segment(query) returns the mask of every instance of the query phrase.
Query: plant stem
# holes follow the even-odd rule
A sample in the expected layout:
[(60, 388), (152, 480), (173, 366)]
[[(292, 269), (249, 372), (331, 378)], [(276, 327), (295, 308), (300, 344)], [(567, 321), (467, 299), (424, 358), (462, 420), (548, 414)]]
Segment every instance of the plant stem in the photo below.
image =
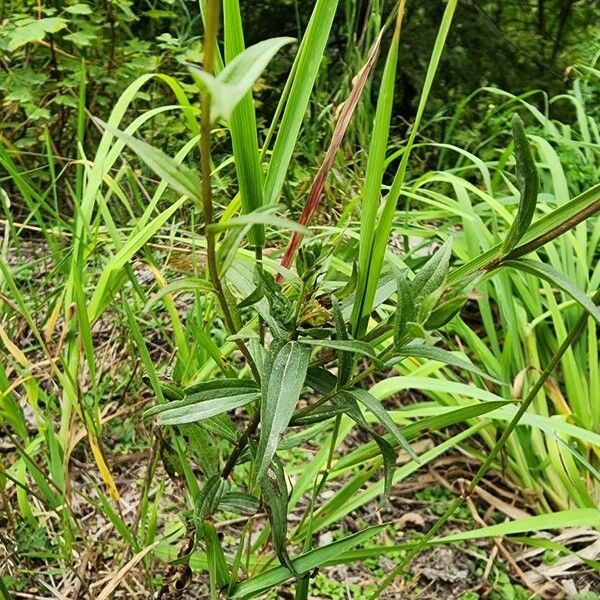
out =
[(220, 476), (225, 480), (230, 475), (247, 444), (250, 437), (254, 434), (258, 427), (260, 420), (260, 412), (257, 410), (252, 419), (242, 434), (231, 454)]
[[(406, 567), (420, 552), (423, 548), (472, 494), (500, 452), (550, 375), (556, 367), (569, 347), (578, 339), (585, 327), (588, 317), (587, 312), (584, 312), (574, 327), (564, 340), (547, 365), (512, 419), (496, 444), (492, 449), (470, 483), (454, 501), (444, 514), (407, 554), (401, 561), (387, 576), (369, 599), (374, 600), (379, 598), (381, 594), (396, 577), (401, 574)], [(600, 302), (600, 292), (597, 292), (592, 299), (594, 303)]]
[[(210, 226), (213, 222), (213, 204), (211, 174), (211, 99), (208, 90), (203, 90), (201, 98), (202, 111), (201, 116), (200, 154), (202, 182), (202, 196), (205, 231), (207, 242), (207, 262), (210, 279), (215, 291), (221, 310), (227, 330), (231, 335), (237, 333), (238, 329), (222, 283), (217, 263), (216, 242), (215, 234)], [(216, 50), (220, 2), (216, 0), (210, 0), (207, 4), (205, 27), (204, 52), (204, 70), (208, 73), (212, 74), (214, 70), (214, 62)], [(260, 375), (253, 359), (244, 341), (237, 339), (236, 344), (243, 355), (256, 380), (260, 382)]]

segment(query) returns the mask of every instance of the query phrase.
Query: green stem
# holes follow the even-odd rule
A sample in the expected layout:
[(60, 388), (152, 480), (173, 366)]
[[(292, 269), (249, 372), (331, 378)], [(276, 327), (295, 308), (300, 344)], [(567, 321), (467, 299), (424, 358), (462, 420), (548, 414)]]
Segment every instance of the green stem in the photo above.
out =
[[(447, 522), (473, 492), (501, 451), (512, 433), (546, 381), (571, 345), (578, 339), (585, 327), (588, 317), (586, 312), (579, 319), (576, 325), (567, 336), (549, 362), (512, 419), (496, 444), (492, 449), (470, 483), (454, 501), (444, 514), (394, 568), (387, 576), (369, 599), (374, 600), (379, 598), (381, 594), (396, 577), (402, 573), (407, 566), (420, 552), (424, 547)], [(600, 291), (593, 298), (593, 303), (600, 302)]]
[[(201, 99), (202, 112), (201, 117), (200, 154), (202, 182), (202, 196), (205, 231), (207, 242), (207, 262), (210, 279), (215, 291), (228, 332), (232, 334), (239, 332), (222, 283), (217, 262), (216, 241), (215, 234), (210, 226), (213, 222), (213, 205), (211, 171), (211, 100), (209, 92), (205, 90), (202, 94)], [(208, 73), (213, 73), (216, 50), (220, 2), (212, 0), (208, 2), (205, 25), (204, 54), (204, 70)], [(250, 368), (255, 379), (260, 382), (260, 375), (253, 359), (244, 341), (237, 339), (236, 344)]]

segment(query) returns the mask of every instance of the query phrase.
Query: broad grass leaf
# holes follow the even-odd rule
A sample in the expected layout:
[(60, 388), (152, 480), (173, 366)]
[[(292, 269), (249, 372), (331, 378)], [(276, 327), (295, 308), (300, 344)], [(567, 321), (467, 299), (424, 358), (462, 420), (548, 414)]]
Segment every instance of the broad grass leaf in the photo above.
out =
[[(249, 90), (241, 99), (233, 111), (229, 124), (231, 135), (233, 153), (239, 188), (243, 213), (248, 214), (263, 205), (264, 188), (264, 180), (261, 162), (257, 130), (255, 107), (252, 96), (252, 90)], [(245, 50), (245, 45), (240, 4), (239, 0), (224, 0), (223, 5), (224, 48), (226, 62), (229, 63)], [(248, 236), (251, 245), (264, 246), (264, 226), (256, 225), (251, 228)]]
[(517, 179), (520, 192), (520, 199), (517, 213), (505, 240), (502, 249), (505, 254), (509, 253), (519, 242), (531, 224), (535, 211), (539, 186), (539, 177), (522, 121), (516, 112), (512, 119), (512, 129), (517, 172)]
[(262, 382), (261, 419), (261, 427), (256, 457), (255, 481), (265, 476), (277, 449), (278, 444), (281, 437), (288, 425), (298, 401), (306, 376), (310, 355), (310, 349), (296, 341), (289, 341), (282, 346), (276, 345), (266, 357)]
[(278, 37), (262, 41), (246, 49), (230, 61), (216, 77), (194, 66), (190, 66), (191, 73), (198, 78), (211, 95), (211, 117), (213, 121), (220, 117), (230, 121), (233, 110), (258, 79), (272, 58), (283, 46), (295, 42), (294, 38), (286, 37)]
[[(286, 86), (289, 86), (289, 95), (283, 95), (275, 113), (279, 115), (284, 104), (283, 114), (280, 125), (276, 117), (272, 123), (267, 137), (270, 139), (278, 124), (277, 135), (273, 148), (265, 183), (264, 205), (269, 205), (277, 202), (283, 185), (288, 167), (298, 140), (299, 134), (310, 99), (312, 90), (325, 54), (325, 49), (337, 8), (339, 0), (317, 0), (314, 7), (303, 37)], [(262, 152), (268, 147), (268, 142)]]
[(446, 543), (466, 540), (488, 538), (497, 538), (517, 534), (535, 532), (546, 530), (563, 529), (571, 527), (591, 527), (596, 528), (600, 527), (600, 511), (595, 508), (575, 508), (548, 514), (537, 515), (530, 517), (471, 530), (471, 531), (452, 534), (435, 539), (433, 543)]

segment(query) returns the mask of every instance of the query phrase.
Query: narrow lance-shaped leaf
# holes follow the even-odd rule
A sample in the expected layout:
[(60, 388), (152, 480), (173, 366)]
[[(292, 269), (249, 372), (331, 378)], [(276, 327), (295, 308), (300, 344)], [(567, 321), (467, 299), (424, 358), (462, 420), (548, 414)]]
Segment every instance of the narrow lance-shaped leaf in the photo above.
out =
[(406, 439), (379, 400), (372, 395), (368, 391), (361, 389), (354, 389), (346, 393), (354, 399), (364, 405), (369, 411), (375, 415), (380, 422), (401, 446), (414, 460), (419, 460), (411, 446)]
[(439, 347), (418, 343), (406, 345), (398, 351), (398, 356), (386, 362), (385, 367), (391, 367), (398, 362), (408, 357), (422, 358), (436, 361), (459, 368), (491, 381), (498, 383), (500, 382), (470, 362), (457, 356), (451, 352)]
[(219, 504), (219, 510), (236, 514), (247, 516), (253, 516), (258, 512), (260, 504), (257, 498), (248, 494), (240, 492), (225, 492), (222, 497)]
[(220, 117), (229, 120), (235, 107), (254, 84), (275, 54), (285, 45), (295, 41), (292, 37), (279, 37), (262, 41), (248, 48), (239, 54), (232, 60), (225, 67), (216, 77), (195, 66), (189, 66), (190, 70), (207, 89), (211, 96), (211, 117), (213, 121)]
[(545, 280), (554, 285), (569, 295), (576, 301), (600, 324), (600, 310), (588, 296), (570, 279), (563, 273), (547, 264), (527, 259), (521, 259), (517, 260), (507, 260), (501, 264), (506, 267), (510, 267), (536, 276)]
[(218, 506), (225, 489), (226, 482), (217, 475), (209, 478), (198, 495), (195, 502), (194, 517), (197, 536), (204, 541), (211, 580), (216, 580), (221, 588), (228, 583), (229, 575), (226, 560), (214, 524), (210, 518)]
[(375, 359), (377, 359), (377, 353), (373, 347), (368, 343), (363, 341), (347, 339), (314, 339), (304, 338), (299, 340), (300, 343), (313, 346), (331, 348), (343, 352), (359, 354), (365, 356)]
[(281, 437), (288, 425), (298, 401), (306, 376), (310, 355), (310, 349), (296, 341), (286, 342), (282, 347), (276, 346), (273, 355), (265, 360), (266, 369), (263, 375), (262, 396), (260, 411), (261, 419), (261, 427), (256, 457), (256, 465), (255, 480), (259, 480), (264, 477), (277, 449), (278, 444)]
[(451, 254), (452, 241), (450, 237), (432, 256), (418, 272), (411, 283), (411, 289), (413, 296), (416, 300), (422, 299), (439, 289), (444, 282), (447, 275), (449, 262)]
[(384, 474), (384, 480), (383, 501), (387, 500), (391, 491), (396, 464), (396, 454), (394, 448), (390, 442), (378, 434), (367, 422), (364, 417), (356, 400), (351, 393), (340, 393), (331, 400), (335, 406), (343, 406), (349, 416), (360, 428), (369, 433), (378, 447), (383, 460)]
[(513, 134), (518, 186), (520, 190), (520, 200), (517, 214), (502, 247), (503, 254), (507, 254), (518, 244), (531, 224), (534, 215), (539, 187), (539, 177), (522, 121), (516, 112), (512, 119), (512, 130)]
[[(351, 353), (344, 351), (338, 352), (338, 381), (342, 386), (349, 380), (352, 374), (353, 363)], [(334, 297), (332, 297), (332, 308), (335, 321), (336, 335), (338, 340), (344, 341), (349, 339), (347, 328), (342, 313), (338, 300)]]
[(404, 273), (400, 273), (397, 278), (397, 299), (396, 310), (394, 316), (394, 330), (393, 337), (395, 346), (399, 347), (404, 343), (406, 331), (406, 327), (408, 323), (414, 320), (416, 313), (413, 294), (411, 287)]
[(177, 191), (201, 204), (201, 181), (197, 174), (190, 169), (178, 163), (166, 154), (147, 143), (132, 136), (94, 117), (95, 122), (101, 127), (116, 137), (124, 141), (139, 157), (143, 161), (162, 179), (171, 187)]
[(145, 412), (145, 417), (158, 416), (157, 421), (159, 425), (172, 425), (188, 423), (207, 419), (257, 400), (260, 396), (258, 389), (253, 381), (247, 381), (236, 379), (230, 380), (218, 380), (197, 385), (185, 390), (183, 399), (156, 406), (151, 408)]
[(286, 566), (292, 573), (296, 575), (296, 571), (293, 564), (287, 549), (287, 521), (288, 493), (283, 468), (281, 464), (278, 460), (274, 460), (269, 471), (261, 478), (260, 482), (264, 506), (268, 516), (271, 527), (273, 544), (282, 565)]

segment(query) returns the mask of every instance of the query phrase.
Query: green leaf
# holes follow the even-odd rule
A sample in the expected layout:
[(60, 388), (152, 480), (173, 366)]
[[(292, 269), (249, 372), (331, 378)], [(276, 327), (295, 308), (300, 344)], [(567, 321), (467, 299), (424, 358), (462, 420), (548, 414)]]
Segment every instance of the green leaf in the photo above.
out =
[(378, 214), (380, 206), (382, 185), (385, 168), (385, 159), (391, 123), (400, 34), (400, 24), (398, 20), (385, 63), (379, 90), (370, 144), (362, 197), (362, 206), (360, 224), (359, 264), (356, 296), (352, 312), (352, 326), (351, 330), (355, 337), (361, 337), (367, 325), (379, 279), (383, 256), (373, 259)]
[[(426, 430), (439, 431), (446, 427), (467, 421), (491, 412), (512, 402), (508, 400), (474, 404), (458, 409), (436, 406), (440, 413), (409, 424), (403, 427), (401, 431), (407, 439), (412, 439), (419, 433)], [(334, 471), (346, 469), (365, 462), (377, 456), (377, 449), (372, 442), (363, 445), (340, 459), (333, 468)], [(394, 446), (399, 445), (390, 436), (386, 436)]]
[(335, 417), (348, 411), (348, 407), (341, 405), (333, 406), (325, 405), (316, 408), (307, 415), (303, 416), (293, 417), (290, 422), (290, 426), (304, 426), (322, 422)]
[(520, 199), (517, 214), (502, 246), (503, 253), (508, 254), (520, 241), (528, 229), (534, 216), (539, 188), (539, 179), (537, 170), (525, 132), (523, 123), (516, 112), (512, 119), (512, 127), (518, 184), (520, 191)]
[(509, 535), (546, 530), (562, 529), (572, 527), (589, 527), (596, 528), (600, 527), (600, 511), (595, 508), (575, 508), (548, 514), (539, 515), (477, 529), (456, 534), (452, 534), (432, 540), (436, 543), (446, 543), (474, 539), (503, 537)]
[(283, 467), (278, 460), (274, 460), (270, 469), (260, 481), (264, 507), (267, 513), (271, 527), (272, 533), (272, 540), (281, 564), (286, 566), (295, 576), (297, 574), (287, 549), (287, 520), (288, 494)]
[(133, 232), (127, 241), (107, 263), (100, 276), (94, 292), (88, 306), (89, 319), (91, 323), (95, 321), (110, 302), (114, 295), (127, 279), (127, 274), (123, 268), (127, 263), (143, 246), (167, 221), (181, 206), (186, 198), (181, 198), (160, 213), (140, 230)]
[(173, 425), (193, 422), (207, 419), (244, 405), (259, 399), (260, 395), (255, 383), (249, 380), (233, 379), (231, 380), (219, 380), (203, 383), (184, 390), (184, 398), (164, 404), (158, 405), (151, 408), (144, 413), (145, 417), (158, 416), (157, 423), (161, 425)]
[(220, 501), (225, 490), (226, 482), (218, 475), (213, 475), (207, 479), (195, 500), (194, 511), (194, 519), (196, 526), (196, 531), (201, 538), (204, 537), (204, 523), (216, 510), (219, 505)]
[(314, 84), (325, 53), (325, 49), (335, 15), (339, 0), (317, 0), (303, 38), (290, 75), (286, 84), (289, 88), (289, 97), (283, 94), (275, 114), (279, 115), (284, 103), (285, 107), (281, 123), (275, 118), (269, 132), (269, 138), (278, 124), (277, 136), (274, 144), (265, 184), (264, 205), (277, 203), (285, 179), (287, 170), (295, 148)]
[(264, 294), (269, 306), (270, 315), (276, 324), (280, 326), (285, 330), (290, 328), (294, 321), (295, 315), (295, 308), (292, 303), (282, 291), (281, 287), (276, 283), (272, 275), (262, 268), (259, 272), (260, 281)]
[(502, 265), (508, 267), (523, 271), (545, 280), (554, 285), (569, 295), (576, 301), (600, 324), (600, 310), (584, 292), (570, 279), (563, 273), (547, 264), (527, 259), (519, 259), (503, 261)]
[(488, 380), (500, 383), (499, 381), (486, 373), (468, 361), (460, 358), (453, 353), (438, 347), (422, 344), (411, 344), (404, 347), (398, 352), (399, 356), (387, 362), (385, 366), (389, 368), (402, 359), (406, 357), (412, 357), (421, 358), (438, 361), (458, 368), (470, 372)]
[(378, 447), (380, 453), (383, 459), (384, 467), (384, 488), (382, 497), (384, 502), (388, 500), (391, 492), (396, 465), (397, 456), (394, 448), (392, 444), (372, 430), (370, 430), (370, 434), (373, 438), (375, 443)]
[(397, 299), (396, 310), (394, 316), (394, 330), (393, 337), (395, 346), (400, 347), (405, 341), (406, 328), (407, 324), (415, 319), (416, 315), (413, 293), (410, 285), (404, 273), (400, 273), (397, 278)]
[(265, 474), (275, 454), (280, 439), (288, 425), (299, 398), (306, 376), (310, 355), (310, 349), (295, 341), (290, 341), (281, 346), (277, 345), (270, 351), (265, 360), (265, 372), (262, 380), (261, 427), (256, 457), (256, 465), (255, 480), (260, 480)]
[(348, 395), (365, 406), (370, 412), (374, 414), (384, 427), (409, 455), (414, 460), (418, 460), (417, 456), (409, 443), (401, 432), (379, 400), (367, 391), (362, 389), (355, 389), (344, 393)]
[(300, 343), (312, 346), (326, 347), (341, 351), (342, 352), (348, 352), (370, 357), (370, 358), (377, 359), (378, 357), (377, 353), (373, 347), (368, 343), (363, 341), (347, 339), (338, 339), (334, 340), (328, 339), (315, 339), (303, 338), (298, 340)]
[[(386, 525), (379, 525), (348, 536), (323, 547), (312, 550), (296, 558), (292, 561), (296, 571), (300, 574), (306, 573), (316, 568), (321, 567), (328, 563), (334, 565), (343, 553), (365, 542), (380, 532)], [(235, 587), (231, 597), (246, 599), (255, 597), (266, 591), (271, 590), (294, 576), (288, 568), (281, 566), (268, 569), (257, 576), (242, 582)]]
[[(233, 111), (229, 125), (231, 133), (234, 160), (238, 180), (243, 212), (247, 215), (263, 204), (264, 189), (263, 174), (260, 158), (255, 110), (251, 89), (242, 98)], [(245, 50), (245, 45), (239, 0), (223, 0), (223, 11), (224, 46), (226, 62), (230, 62)], [(256, 225), (250, 230), (249, 239), (251, 245), (264, 246), (264, 226)]]
[(29, 21), (25, 24), (17, 27), (12, 33), (8, 43), (8, 50), (13, 51), (28, 43), (36, 41), (40, 41), (44, 39), (47, 33), (56, 33), (67, 26), (67, 20), (57, 17), (44, 18), (33, 21)]
[[(519, 255), (527, 253), (538, 247), (539, 243), (553, 239), (557, 233), (564, 233), (566, 225), (575, 220), (580, 221), (582, 215), (586, 217), (597, 212), (597, 208), (600, 197), (600, 182), (533, 222), (523, 237), (522, 242), (513, 250), (511, 254), (519, 253)], [(503, 256), (502, 243), (499, 243), (476, 256), (464, 264), (452, 270), (448, 277), (448, 285), (454, 286), (470, 279), (476, 273)]]
[(196, 528), (196, 535), (204, 541), (207, 557), (208, 567), (212, 581), (216, 581), (219, 587), (225, 586), (229, 580), (229, 575), (226, 561), (220, 541), (211, 517), (217, 509), (227, 484), (219, 475), (214, 475), (208, 479), (195, 500), (194, 515), (194, 521)]
[(447, 298), (443, 296), (437, 304), (431, 311), (423, 325), (426, 330), (436, 330), (441, 328), (452, 320), (461, 310), (468, 300), (467, 294), (458, 294), (454, 295), (450, 294)]
[(279, 207), (274, 206), (262, 207), (257, 209), (251, 213), (239, 216), (220, 223), (216, 223), (209, 226), (212, 232), (217, 233), (230, 229), (259, 224), (274, 227), (285, 230), (301, 232), (304, 235), (310, 235), (310, 230), (296, 222), (286, 218), (273, 214)]
[(95, 122), (103, 129), (125, 142), (148, 166), (153, 171), (171, 187), (176, 191), (194, 200), (200, 205), (202, 201), (201, 192), (201, 182), (196, 172), (180, 164), (164, 153), (145, 142), (134, 137), (94, 117)]
[(219, 504), (219, 510), (245, 516), (253, 516), (258, 512), (260, 503), (256, 497), (242, 492), (225, 492), (222, 497)]
[(81, 31), (77, 31), (64, 36), (63, 39), (71, 42), (77, 46), (82, 47), (88, 46), (98, 37), (94, 34)]
[(82, 3), (76, 3), (76, 4), (69, 6), (65, 8), (65, 12), (76, 15), (84, 15), (91, 14), (92, 10), (90, 6), (86, 4)]
[[(338, 380), (339, 384), (343, 385), (349, 380), (352, 375), (353, 365), (353, 360), (350, 352), (342, 351), (338, 353)], [(338, 300), (334, 297), (332, 297), (332, 308), (335, 320), (336, 336), (338, 340), (345, 341), (349, 339), (348, 331)]]
[(447, 275), (452, 246), (452, 241), (450, 237), (431, 257), (420, 269), (411, 283), (411, 290), (415, 301), (425, 298), (440, 288), (443, 284)]
[(142, 311), (147, 312), (166, 295), (176, 292), (185, 291), (197, 291), (210, 292), (215, 291), (213, 287), (208, 281), (194, 277), (185, 277), (172, 282), (164, 286), (149, 299)]
[(196, 76), (209, 92), (211, 96), (211, 117), (213, 121), (220, 117), (226, 120), (230, 120), (233, 110), (244, 96), (252, 87), (273, 57), (283, 46), (293, 42), (295, 38), (285, 37), (279, 37), (262, 41), (246, 49), (229, 62), (225, 67), (216, 77), (194, 66), (190, 66), (190, 71)]

